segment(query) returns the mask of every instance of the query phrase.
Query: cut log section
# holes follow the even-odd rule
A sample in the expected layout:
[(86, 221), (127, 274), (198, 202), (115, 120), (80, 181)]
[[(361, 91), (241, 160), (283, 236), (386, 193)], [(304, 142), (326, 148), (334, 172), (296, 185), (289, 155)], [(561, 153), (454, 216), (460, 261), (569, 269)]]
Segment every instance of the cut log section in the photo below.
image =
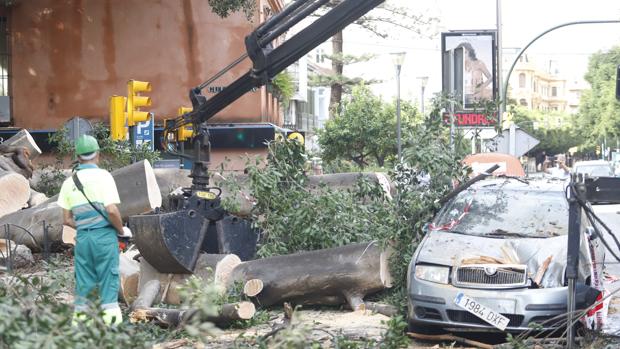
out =
[(17, 211), (27, 206), (30, 198), (30, 189), (28, 180), (20, 174), (13, 172), (0, 172), (0, 217)]
[(243, 290), (245, 295), (249, 296), (250, 297), (254, 297), (256, 296), (263, 290), (264, 286), (262, 280), (256, 279), (251, 279), (246, 282)]
[(184, 169), (156, 168), (154, 172), (160, 191), (162, 199), (162, 208), (168, 209), (168, 197), (171, 192), (180, 187), (190, 187), (192, 183), (192, 180), (189, 176), (192, 171)]
[(23, 148), (27, 148), (29, 155), (29, 159), (32, 160), (36, 159), (42, 153), (40, 149), (30, 134), (26, 129), (22, 129), (13, 136), (6, 140), (2, 144), (3, 146)]
[(238, 281), (246, 282), (252, 279), (259, 279), (264, 285), (262, 290), (256, 297), (259, 303), (264, 306), (268, 306), (289, 301), (299, 304), (324, 304), (325, 299), (331, 302), (346, 301), (353, 310), (364, 309), (363, 296), (391, 287), (391, 279), (388, 260), (390, 251), (383, 251), (376, 242), (351, 245), (335, 248), (267, 258), (240, 263), (232, 272), (229, 284)]
[(31, 188), (30, 192), (30, 196), (27, 203), (29, 207), (33, 207), (38, 205), (48, 200), (48, 197), (44, 194), (37, 191)]
[(134, 301), (138, 294), (138, 289), (140, 266), (138, 262), (133, 258), (140, 254), (137, 249), (131, 248), (119, 255), (119, 273), (120, 279), (119, 298), (128, 305), (131, 305)]
[(144, 160), (134, 164), (115, 170), (112, 174), (119, 192), (121, 203), (118, 208), (124, 219), (131, 215), (135, 215), (148, 212), (162, 205), (162, 198), (158, 184), (153, 170), (148, 160)]
[(141, 293), (147, 283), (152, 280), (158, 280), (161, 286), (156, 299), (163, 303), (173, 305), (179, 305), (181, 302), (178, 292), (179, 287), (185, 283), (188, 277), (195, 275), (206, 282), (212, 282), (219, 286), (220, 292), (226, 292), (226, 283), (229, 278), (233, 268), (242, 263), (236, 255), (206, 254), (202, 253), (199, 257), (193, 274), (172, 274), (162, 273), (158, 271), (143, 258), (140, 258), (140, 274), (138, 284), (138, 289)]
[[(148, 212), (161, 205), (161, 196), (151, 167), (147, 160), (143, 160), (112, 172), (119, 194), (121, 201), (119, 209), (123, 218)], [(39, 251), (43, 249), (44, 236), (42, 223), (44, 219), (49, 228), (48, 235), (52, 250), (58, 249), (62, 242), (63, 223), (62, 210), (56, 203), (57, 197), (52, 197), (45, 202), (34, 207), (12, 213), (0, 218), (0, 225), (8, 223), (15, 224), (24, 228), (32, 234), (34, 239), (29, 237), (21, 228), (11, 228), (12, 239), (29, 247), (34, 251)], [(30, 195), (30, 188), (26, 194)]]
[(159, 280), (150, 280), (145, 284), (140, 293), (138, 297), (131, 305), (131, 309), (133, 310), (150, 308), (155, 301), (160, 291), (161, 286)]
[[(144, 308), (135, 310), (129, 315), (132, 322), (145, 321), (155, 321), (157, 324), (165, 327), (174, 328), (181, 326), (199, 314), (198, 309), (177, 309), (155, 308)], [(224, 304), (220, 307), (217, 315), (208, 315), (199, 320), (212, 322), (220, 326), (224, 326), (236, 320), (247, 320), (252, 318), (255, 313), (255, 307), (253, 303), (249, 302), (237, 302), (239, 303)]]

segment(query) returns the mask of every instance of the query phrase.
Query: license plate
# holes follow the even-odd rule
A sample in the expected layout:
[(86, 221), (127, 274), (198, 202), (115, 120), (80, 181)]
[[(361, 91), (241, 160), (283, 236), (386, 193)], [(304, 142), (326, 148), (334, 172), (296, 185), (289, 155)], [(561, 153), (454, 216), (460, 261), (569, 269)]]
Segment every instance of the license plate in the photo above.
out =
[(473, 298), (467, 296), (462, 293), (458, 293), (454, 301), (456, 305), (483, 320), (493, 326), (503, 331), (504, 331), (508, 324), (509, 323), (509, 319), (498, 312), (493, 310), (486, 306), (481, 304)]

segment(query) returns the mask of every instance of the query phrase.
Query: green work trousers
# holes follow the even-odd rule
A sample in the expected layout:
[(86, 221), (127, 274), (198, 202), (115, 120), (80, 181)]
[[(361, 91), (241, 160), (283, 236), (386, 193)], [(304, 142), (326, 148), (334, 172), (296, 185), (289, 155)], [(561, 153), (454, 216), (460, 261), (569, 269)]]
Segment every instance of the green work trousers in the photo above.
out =
[(101, 308), (105, 310), (118, 307), (118, 292), (120, 283), (119, 276), (119, 250), (116, 232), (113, 228), (108, 227), (89, 230), (78, 230), (76, 237), (76, 245), (74, 251), (75, 256), (74, 261), (76, 282), (75, 303), (76, 311), (83, 310), (86, 306), (87, 297), (91, 295), (95, 288), (98, 288), (101, 304)]

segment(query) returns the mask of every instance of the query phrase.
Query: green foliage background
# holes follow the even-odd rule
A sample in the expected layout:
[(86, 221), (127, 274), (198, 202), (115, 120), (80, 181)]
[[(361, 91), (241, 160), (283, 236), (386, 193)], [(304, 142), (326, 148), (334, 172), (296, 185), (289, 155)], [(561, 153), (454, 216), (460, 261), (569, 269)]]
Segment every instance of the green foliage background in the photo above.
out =
[[(451, 150), (448, 129), (441, 119), (440, 107), (438, 105), (428, 117), (408, 126), (403, 134), (403, 163), (398, 164), (389, 172), (395, 187), (390, 196), (376, 183), (360, 177), (355, 185), (348, 189), (308, 188), (305, 165), (308, 158), (302, 146), (295, 141), (285, 140), (270, 143), (267, 164), (255, 163), (247, 168), (253, 196), (257, 202), (253, 213), (256, 222), (263, 231), (258, 253), (261, 257), (334, 247), (359, 242), (379, 241), (395, 250), (391, 265), (395, 287), (383, 295), (385, 299), (404, 308), (407, 267), (416, 246), (422, 235), (422, 227), (432, 216), (438, 208), (437, 200), (451, 190), (452, 179), (463, 180), (467, 173), (461, 164), (462, 154)], [(344, 109), (352, 115), (372, 114), (375, 107), (383, 111), (385, 106), (363, 89), (359, 89), (356, 95), (364, 102)], [(334, 132), (349, 132), (350, 142), (356, 142), (355, 137), (368, 137), (362, 132), (343, 129)], [(347, 154), (340, 154), (334, 150), (334, 158), (346, 158)], [(384, 128), (393, 127), (377, 120), (376, 123)], [(364, 126), (356, 124), (350, 126), (346, 123), (342, 128)], [(321, 135), (330, 137), (331, 128)], [(390, 151), (394, 152), (394, 144), (390, 144)]]
[[(322, 157), (325, 162), (329, 163), (341, 160), (352, 161), (362, 169), (373, 165), (381, 167), (385, 165), (387, 161), (394, 161), (397, 147), (396, 138), (396, 108), (395, 103), (386, 103), (372, 93), (366, 85), (359, 85), (353, 88), (351, 95), (343, 101), (339, 113), (327, 122), (324, 129), (318, 131)], [(401, 131), (403, 135), (412, 130), (416, 124), (421, 123), (421, 117), (416, 108), (408, 102), (402, 100), (401, 107)]]
[[(580, 145), (585, 140), (579, 134), (579, 130), (573, 126), (572, 117), (565, 113), (555, 111), (553, 112), (530, 111), (522, 107), (514, 105), (510, 107), (514, 123), (541, 142), (534, 148), (532, 152), (537, 152), (544, 151), (549, 155), (563, 153), (567, 153), (569, 148)], [(563, 126), (559, 127), (553, 125), (557, 119), (563, 120)], [(536, 123), (540, 126), (534, 129), (534, 123)]]
[(596, 144), (600, 144), (605, 137), (614, 144), (620, 137), (620, 103), (615, 98), (616, 67), (620, 64), (620, 46), (617, 46), (606, 52), (599, 52), (592, 55), (589, 62), (588, 70), (585, 76), (586, 81), (591, 84), (591, 89), (584, 92), (581, 98), (580, 110), (575, 119), (576, 130), (585, 147), (593, 148)]

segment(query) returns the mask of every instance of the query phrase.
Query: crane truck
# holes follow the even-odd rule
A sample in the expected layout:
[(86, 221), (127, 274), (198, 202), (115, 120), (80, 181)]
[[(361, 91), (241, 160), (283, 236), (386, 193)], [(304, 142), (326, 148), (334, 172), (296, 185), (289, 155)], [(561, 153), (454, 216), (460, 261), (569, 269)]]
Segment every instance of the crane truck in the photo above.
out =
[[(163, 139), (166, 143), (167, 135), (188, 125), (192, 125), (193, 135), (190, 141), (193, 149), (193, 165), (191, 170), (192, 186), (182, 189), (181, 193), (169, 197), (169, 212), (159, 212), (129, 217), (129, 224), (142, 257), (162, 273), (191, 273), (201, 252), (220, 253), (256, 246), (256, 234), (227, 230), (222, 223), (231, 217), (222, 207), (220, 199), (221, 189), (209, 186), (210, 141), (207, 122), (224, 108), (254, 88), (265, 85), (278, 74), (332, 36), (383, 2), (385, 0), (339, 0), (329, 4), (330, 0), (296, 0), (262, 24), (245, 38), (246, 53), (233, 62), (213, 77), (189, 91), (189, 98), (192, 104), (192, 110), (167, 123), (164, 132)], [(252, 68), (208, 100), (201, 90), (248, 57), (252, 63)], [(313, 16), (319, 18), (276, 46), (275, 41), (299, 22)]]

